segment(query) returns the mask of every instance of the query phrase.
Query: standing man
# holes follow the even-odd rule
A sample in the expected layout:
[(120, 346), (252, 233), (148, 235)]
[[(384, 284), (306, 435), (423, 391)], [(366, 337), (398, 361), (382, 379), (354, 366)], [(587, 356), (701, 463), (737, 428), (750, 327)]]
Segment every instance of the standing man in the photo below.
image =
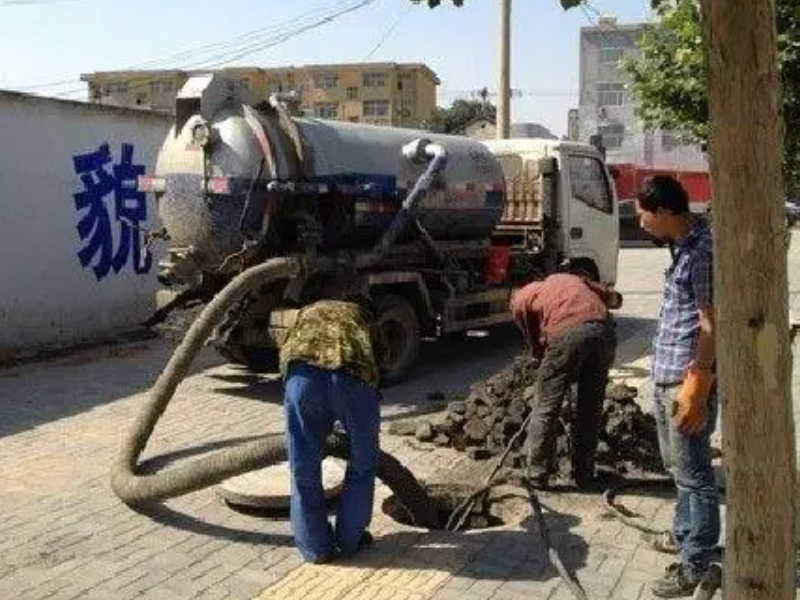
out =
[[(281, 349), (280, 368), (285, 380), (286, 441), (291, 475), (290, 517), (297, 546), (304, 559), (314, 563), (329, 562), (337, 551), (347, 557), (372, 540), (366, 529), (371, 519), (379, 450), (380, 394), (377, 389), (379, 377), (370, 333), (369, 318), (358, 304), (324, 299), (301, 310)], [(338, 507), (335, 532), (328, 521), (326, 503), (321, 478), (321, 464), (326, 438), (332, 431), (334, 421), (340, 421), (349, 436), (350, 454)]]
[[(678, 488), (671, 541), (681, 560), (669, 566), (664, 576), (652, 585), (654, 595), (665, 598), (690, 596), (710, 565), (720, 535), (720, 514), (717, 488), (711, 462), (710, 438), (715, 426), (717, 411), (716, 392), (713, 385), (714, 349), (714, 317), (712, 291), (712, 235), (707, 222), (689, 212), (688, 194), (678, 181), (668, 176), (655, 176), (646, 182), (637, 197), (637, 212), (641, 227), (650, 234), (671, 244), (672, 263), (666, 273), (662, 305), (653, 349), (652, 374), (654, 402), (661, 456), (665, 466), (671, 473)], [(662, 542), (659, 549), (669, 551), (669, 545)]]
[(527, 285), (512, 296), (510, 307), (514, 321), (520, 329), (533, 356), (541, 360), (538, 373), (537, 393), (528, 430), (528, 461), (526, 477), (533, 487), (546, 487), (549, 479), (555, 472), (557, 422), (564, 398), (572, 383), (578, 383), (575, 447), (572, 462), (575, 484), (582, 489), (594, 483), (595, 455), (598, 439), (598, 431), (609, 370), (615, 357), (616, 337), (608, 310), (621, 304), (621, 296), (600, 284), (570, 273), (559, 273)]

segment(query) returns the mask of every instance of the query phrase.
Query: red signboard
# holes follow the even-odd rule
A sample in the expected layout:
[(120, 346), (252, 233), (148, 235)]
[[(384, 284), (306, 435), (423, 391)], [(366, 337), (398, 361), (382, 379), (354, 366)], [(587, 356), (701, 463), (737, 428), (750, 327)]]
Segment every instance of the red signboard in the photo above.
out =
[(646, 179), (655, 175), (669, 175), (675, 177), (683, 186), (687, 192), (694, 210), (703, 210), (707, 209), (712, 197), (710, 177), (707, 171), (687, 171), (651, 168), (629, 163), (621, 163), (608, 166), (614, 179), (618, 198), (620, 202), (629, 202), (635, 200), (637, 192)]

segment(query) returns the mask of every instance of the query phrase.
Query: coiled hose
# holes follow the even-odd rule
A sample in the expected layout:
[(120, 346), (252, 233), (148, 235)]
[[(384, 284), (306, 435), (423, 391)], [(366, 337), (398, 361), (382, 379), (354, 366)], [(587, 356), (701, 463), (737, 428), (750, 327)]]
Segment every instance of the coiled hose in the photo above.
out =
[[(230, 306), (250, 290), (272, 281), (300, 276), (306, 268), (301, 258), (280, 257), (249, 268), (237, 276), (210, 301), (190, 328), (151, 389), (147, 404), (134, 421), (124, 439), (111, 473), (111, 485), (115, 494), (129, 506), (176, 497), (216, 484), (228, 478), (284, 461), (287, 457), (282, 434), (275, 434), (228, 449), (183, 466), (169, 469), (164, 472), (144, 475), (139, 473), (138, 461), (157, 423), (173, 396), (178, 385), (185, 377), (194, 358)], [(406, 507), (419, 526), (433, 528), (439, 523), (436, 506), (426, 491), (406, 468), (389, 454), (381, 451), (377, 475), (389, 487)], [(346, 460), (349, 446), (344, 436), (332, 436), (328, 441), (326, 453)]]

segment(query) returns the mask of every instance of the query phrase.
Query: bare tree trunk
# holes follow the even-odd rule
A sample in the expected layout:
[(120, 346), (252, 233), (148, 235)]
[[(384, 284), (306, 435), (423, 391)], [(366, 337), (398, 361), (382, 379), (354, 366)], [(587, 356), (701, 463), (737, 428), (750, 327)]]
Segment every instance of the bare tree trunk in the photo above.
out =
[(715, 251), (715, 291), (718, 367), (722, 405), (724, 447), (727, 482), (727, 507), (724, 591), (726, 600), (785, 600), (794, 599), (794, 509), (795, 447), (790, 388), (791, 360), (788, 327), (787, 263), (784, 243), (781, 88), (777, 61), (774, 0), (704, 0), (704, 25), (709, 57), (709, 83)]

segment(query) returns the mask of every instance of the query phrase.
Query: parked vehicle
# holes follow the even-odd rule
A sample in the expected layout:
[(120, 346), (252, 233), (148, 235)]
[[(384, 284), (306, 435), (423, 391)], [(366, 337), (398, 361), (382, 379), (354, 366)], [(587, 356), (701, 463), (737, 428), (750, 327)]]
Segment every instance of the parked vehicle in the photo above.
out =
[(169, 256), (160, 265), (160, 281), (182, 290), (168, 309), (190, 298), (208, 299), (243, 268), (277, 256), (299, 256), (312, 267), (303, 276), (262, 287), (232, 308), (217, 332), (215, 345), (228, 359), (266, 368), (301, 306), (322, 297), (345, 297), (356, 291), (373, 299), (388, 345), (379, 362), (387, 380), (399, 378), (415, 361), (422, 337), (436, 337), (509, 321), (508, 302), (514, 288), (559, 268), (567, 259), (592, 277), (612, 285), (617, 280), (618, 208), (611, 180), (600, 153), (592, 146), (555, 140), (524, 139), (489, 142), (412, 130), (297, 117), (277, 98), (258, 104), (249, 91), (217, 75), (191, 78), (176, 97), (176, 121), (161, 150), (154, 175), (139, 178), (139, 190), (155, 192), (161, 219), (170, 238)]

